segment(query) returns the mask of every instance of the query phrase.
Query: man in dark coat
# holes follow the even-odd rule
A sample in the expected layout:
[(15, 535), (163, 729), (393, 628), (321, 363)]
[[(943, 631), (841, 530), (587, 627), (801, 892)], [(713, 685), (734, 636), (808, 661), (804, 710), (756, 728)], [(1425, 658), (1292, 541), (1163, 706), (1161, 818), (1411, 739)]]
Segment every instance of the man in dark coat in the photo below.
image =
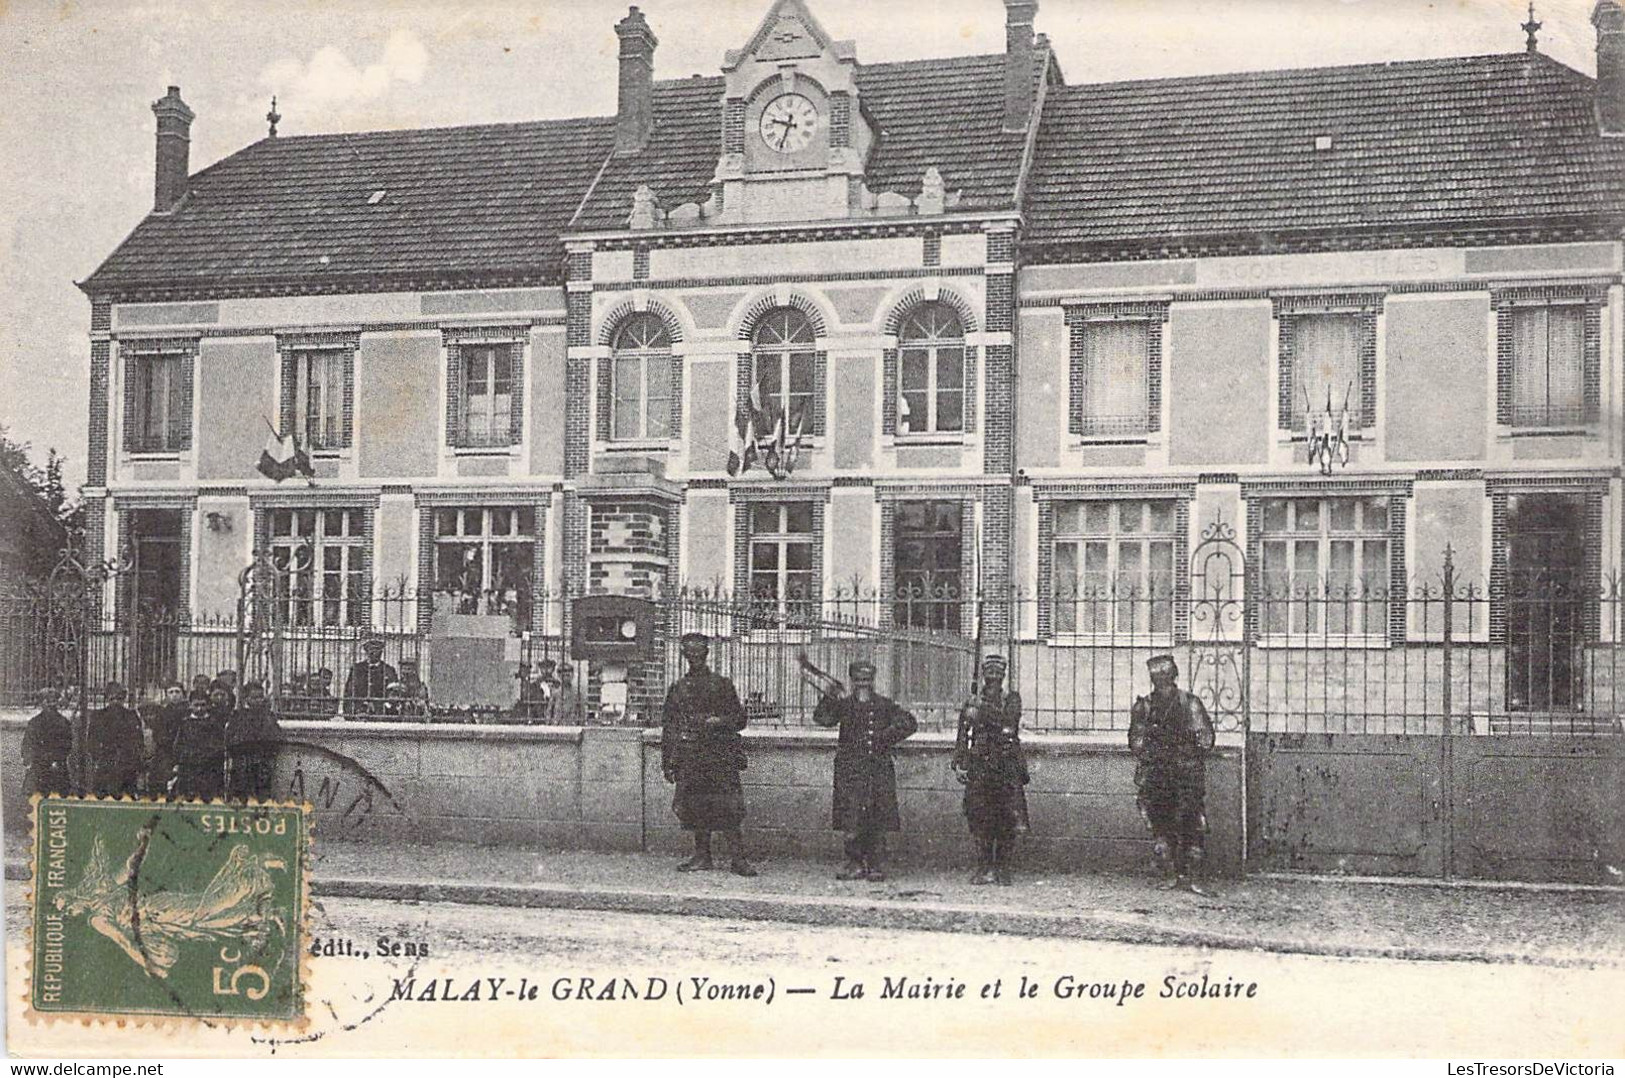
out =
[(1191, 878), (1204, 857), (1205, 814), (1204, 758), (1214, 749), (1215, 731), (1201, 699), (1176, 687), (1178, 669), (1172, 655), (1158, 655), (1148, 661), (1154, 691), (1136, 699), (1132, 707), (1128, 744), (1137, 761), (1135, 780), (1138, 806), (1154, 838), (1154, 854), (1165, 872), (1173, 873), (1165, 888), (1183, 888), (1198, 894), (1207, 893)]
[(953, 766), (965, 789), (963, 808), (969, 829), (978, 846), (979, 862), (972, 884), (1011, 884), (1010, 865), (1018, 836), (1029, 828), (1024, 786), (1030, 778), (1020, 740), (1022, 702), (1019, 692), (1003, 690), (1007, 662), (1002, 655), (990, 654), (981, 660), (981, 686), (961, 710)]
[(745, 877), (758, 875), (746, 858), (740, 830), (745, 812), (740, 772), (747, 766), (741, 733), (748, 721), (732, 681), (707, 668), (709, 640), (703, 633), (687, 633), (681, 638), (680, 649), (689, 671), (669, 689), (662, 715), (662, 763), (665, 780), (676, 785), (673, 808), (684, 829), (694, 832), (695, 854), (678, 866), (680, 872), (711, 869), (711, 831), (724, 832), (731, 854), (731, 871)]
[(241, 708), (231, 716), (225, 726), (225, 740), (230, 762), (229, 796), (234, 800), (244, 801), (251, 799), (266, 801), (272, 798), (277, 747), (282, 735), (279, 721), (272, 712), (263, 687), (258, 681), (250, 681), (243, 688)]
[(108, 682), (105, 691), (106, 706), (89, 712), (86, 735), (90, 791), (100, 797), (138, 796), (144, 760), (141, 718), (126, 704), (127, 692), (119, 682)]
[(174, 771), (173, 751), (180, 727), (189, 712), (187, 690), (177, 682), (166, 686), (164, 701), (156, 708), (145, 713), (151, 737), (152, 749), (148, 766), (148, 793), (154, 796), (162, 796)]
[(380, 717), (385, 716), (389, 685), (400, 680), (399, 675), (395, 668), (383, 661), (384, 642), (374, 635), (362, 643), (364, 659), (355, 663), (351, 668), (344, 687), (344, 712), (351, 717)]
[(60, 694), (55, 688), (46, 688), (39, 691), (40, 711), (29, 720), (24, 736), (23, 748), (30, 790), (45, 795), (68, 795), (71, 791), (69, 763), (72, 748), (72, 730), (70, 722), (58, 709)]
[(832, 827), (847, 834), (845, 846), (846, 865), (836, 873), (839, 880), (865, 879), (877, 882), (885, 880), (885, 833), (901, 830), (892, 750), (917, 730), (916, 717), (874, 690), (875, 665), (861, 658), (849, 664), (850, 693), (824, 693), (812, 717), (819, 726), (838, 726), (838, 742), (834, 761)]
[(226, 768), (227, 760), (226, 727), (218, 712), (211, 707), (207, 699), (194, 694), (190, 699), (188, 713), (179, 726), (173, 748), (174, 769), (168, 785), (168, 792), (172, 797), (211, 800), (223, 798), (226, 792)]

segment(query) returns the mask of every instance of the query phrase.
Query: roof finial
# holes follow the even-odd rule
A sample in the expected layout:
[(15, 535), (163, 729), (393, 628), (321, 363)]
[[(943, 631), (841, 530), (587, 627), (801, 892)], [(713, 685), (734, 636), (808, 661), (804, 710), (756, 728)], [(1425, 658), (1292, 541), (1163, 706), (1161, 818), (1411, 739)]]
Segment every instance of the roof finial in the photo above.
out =
[(266, 119), (269, 124), (269, 133), (268, 137), (275, 138), (277, 135), (277, 125), (282, 118), (281, 114), (277, 110), (277, 99), (274, 95), (271, 101), (270, 111), (266, 115)]
[(1527, 52), (1534, 53), (1538, 51), (1537, 32), (1541, 29), (1543, 24), (1536, 20), (1534, 1), (1529, 2), (1529, 20), (1520, 26), (1525, 31), (1527, 39), (1526, 48)]

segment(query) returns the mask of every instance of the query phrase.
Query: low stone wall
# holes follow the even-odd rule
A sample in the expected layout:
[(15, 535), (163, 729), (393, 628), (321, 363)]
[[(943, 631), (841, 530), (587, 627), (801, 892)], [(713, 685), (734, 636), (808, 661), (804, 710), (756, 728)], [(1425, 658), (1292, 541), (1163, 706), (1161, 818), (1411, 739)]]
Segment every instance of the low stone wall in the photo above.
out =
[[(317, 841), (520, 843), (560, 848), (679, 851), (689, 847), (671, 812), (671, 787), (662, 780), (658, 731), (621, 728), (452, 725), (287, 721), (277, 791), (306, 798), (317, 808)], [(1133, 761), (1116, 734), (1110, 740), (1079, 737), (1033, 737), (1027, 743), (1032, 781), (1027, 790), (1032, 829), (1024, 844), (1023, 861), (1056, 867), (1139, 868), (1147, 864), (1150, 840), (1134, 806)], [(829, 829), (834, 733), (826, 732), (746, 732), (749, 766), (744, 774), (748, 839), (754, 854), (837, 859), (842, 837)], [(960, 808), (961, 790), (949, 766), (953, 739), (929, 733), (908, 740), (896, 753), (903, 831), (891, 840), (900, 863), (967, 863), (972, 853)], [(1208, 767), (1209, 856), (1216, 872), (1240, 873), (1242, 773), (1239, 746), (1225, 745)], [(0, 783), (7, 830), (27, 831), (27, 800), (21, 762), (22, 717), (0, 716)]]

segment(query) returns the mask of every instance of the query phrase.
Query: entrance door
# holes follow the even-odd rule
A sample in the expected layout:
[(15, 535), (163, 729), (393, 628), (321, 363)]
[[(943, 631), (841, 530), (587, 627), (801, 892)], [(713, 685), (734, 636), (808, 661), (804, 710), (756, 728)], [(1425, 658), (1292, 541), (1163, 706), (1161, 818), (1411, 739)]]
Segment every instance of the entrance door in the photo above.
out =
[(897, 626), (961, 632), (963, 546), (961, 505), (957, 502), (899, 502), (896, 508), (894, 558), (896, 588), (894, 622)]
[(179, 621), (182, 611), (182, 523), (180, 510), (135, 510), (131, 524), (135, 584), (132, 623), (131, 689), (141, 691), (155, 688), (176, 679)]
[(1580, 649), (1587, 591), (1584, 574), (1584, 497), (1574, 495), (1535, 493), (1509, 495), (1507, 509), (1507, 628), (1508, 632), (1507, 703), (1510, 711), (1568, 710), (1578, 706), (1582, 698)]

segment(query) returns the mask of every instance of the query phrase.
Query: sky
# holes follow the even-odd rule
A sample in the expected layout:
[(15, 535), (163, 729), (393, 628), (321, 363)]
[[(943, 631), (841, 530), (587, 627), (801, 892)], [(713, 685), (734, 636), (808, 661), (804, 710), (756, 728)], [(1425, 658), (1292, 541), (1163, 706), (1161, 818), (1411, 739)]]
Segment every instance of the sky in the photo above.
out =
[[(265, 136), (269, 97), (277, 94), (282, 133), (290, 135), (614, 114), (616, 90), (616, 21), (627, 13), (623, 0), (0, 0), (0, 355), (0, 424), (34, 445), (36, 461), (52, 446), (65, 455), (70, 483), (83, 480), (88, 391), (88, 301), (77, 288), (152, 207), (154, 102), (173, 83), (194, 111), (190, 167), (200, 169)], [(1069, 83), (1521, 51), (1524, 0), (1041, 0), (1036, 27), (1050, 37)], [(833, 37), (855, 41), (860, 63), (997, 52), (1004, 48), (1002, 0), (808, 0), (814, 14)], [(656, 78), (718, 74), (724, 51), (744, 45), (772, 0), (641, 0), (657, 38)], [(1592, 0), (1537, 0), (1541, 51), (1589, 75), (1595, 72)]]

